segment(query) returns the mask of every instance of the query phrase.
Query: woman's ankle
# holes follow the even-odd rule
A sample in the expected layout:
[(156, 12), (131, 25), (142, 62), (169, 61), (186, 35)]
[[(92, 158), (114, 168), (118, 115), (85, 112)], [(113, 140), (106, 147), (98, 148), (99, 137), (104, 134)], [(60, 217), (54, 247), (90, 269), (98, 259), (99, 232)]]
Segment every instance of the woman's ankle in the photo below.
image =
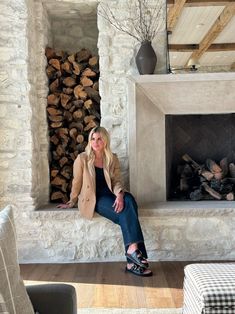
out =
[(128, 254), (132, 254), (134, 252), (138, 249), (138, 247), (137, 243), (132, 243), (134, 244), (130, 244), (127, 251)]

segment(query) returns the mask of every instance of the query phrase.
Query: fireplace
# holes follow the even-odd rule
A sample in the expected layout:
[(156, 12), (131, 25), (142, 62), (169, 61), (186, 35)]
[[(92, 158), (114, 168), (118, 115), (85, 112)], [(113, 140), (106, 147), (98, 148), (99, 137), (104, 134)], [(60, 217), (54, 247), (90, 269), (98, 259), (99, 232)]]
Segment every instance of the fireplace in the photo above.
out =
[[(185, 168), (186, 163), (182, 156), (187, 154), (200, 165), (204, 167), (206, 172), (210, 170), (206, 165), (206, 161), (210, 159), (216, 162), (218, 165), (223, 158), (227, 158), (228, 164), (234, 162), (235, 132), (234, 133), (235, 121), (235, 114), (231, 113), (232, 114), (180, 115), (165, 115), (166, 133), (166, 187), (167, 200), (176, 200), (189, 199), (189, 194), (191, 190), (201, 186), (201, 182), (194, 182), (202, 177), (196, 174), (193, 178), (194, 171), (188, 174), (191, 185), (195, 184), (195, 188), (193, 186), (188, 188), (180, 187), (180, 180), (183, 182), (187, 181), (186, 174), (182, 179), (182, 172)], [(207, 178), (215, 185), (216, 182), (212, 181), (211, 175)], [(191, 171), (191, 167), (187, 164), (188, 171)], [(229, 172), (226, 176), (230, 177)], [(220, 184), (218, 180), (216, 184)]]
[[(150, 204), (158, 202), (164, 202), (170, 199), (169, 187), (171, 182), (173, 169), (183, 153), (191, 154), (199, 162), (210, 153), (210, 158), (219, 159), (225, 157), (233, 158), (233, 151), (234, 135), (230, 136), (234, 129), (234, 101), (233, 90), (235, 86), (235, 75), (231, 73), (211, 73), (209, 74), (188, 74), (134, 77), (129, 78), (129, 118), (130, 124), (129, 133), (130, 179), (131, 191), (135, 194), (140, 204)], [(194, 123), (195, 127), (190, 133), (185, 134), (183, 127), (179, 128), (179, 120), (188, 130)], [(208, 125), (208, 118), (211, 122), (211, 129), (204, 130), (203, 125)], [(213, 142), (207, 149), (207, 143), (216, 138), (217, 147)], [(177, 152), (173, 154), (174, 145), (177, 146)], [(184, 140), (186, 145), (180, 146)], [(195, 144), (191, 145), (191, 138)], [(197, 130), (200, 124), (200, 131)], [(206, 132), (206, 139), (203, 137)], [(204, 156), (201, 151), (205, 152)]]

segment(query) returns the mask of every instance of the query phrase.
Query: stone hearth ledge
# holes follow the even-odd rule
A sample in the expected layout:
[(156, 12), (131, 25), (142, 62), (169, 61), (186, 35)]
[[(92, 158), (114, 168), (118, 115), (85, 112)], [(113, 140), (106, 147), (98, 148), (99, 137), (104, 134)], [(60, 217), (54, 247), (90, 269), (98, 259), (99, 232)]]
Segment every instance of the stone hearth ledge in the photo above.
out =
[[(163, 260), (168, 261), (231, 260), (235, 260), (235, 203), (219, 201), (205, 202), (192, 202), (160, 202), (139, 208), (139, 215), (150, 260), (155, 261)], [(125, 261), (123, 243), (120, 228), (97, 214), (91, 221), (81, 217), (78, 209), (62, 210), (47, 206), (42, 210), (21, 212), (17, 211), (16, 216), (19, 250), (19, 259), (21, 263), (65, 263)]]
[[(176, 216), (182, 216), (186, 217), (191, 216), (197, 216), (208, 217), (218, 215), (218, 216), (229, 215), (235, 215), (235, 201), (172, 201), (167, 202), (157, 202), (145, 205), (139, 208), (139, 217), (147, 218), (148, 217)], [(80, 214), (79, 209), (75, 208), (69, 209), (59, 209), (53, 204), (48, 204), (34, 211), (30, 211), (30, 215), (33, 219), (33, 217), (44, 215), (44, 214), (48, 216), (49, 211), (51, 217), (60, 217), (60, 215), (63, 217), (67, 216), (72, 218), (79, 218), (83, 219)], [(103, 219), (101, 216), (95, 213), (93, 220), (99, 218)], [(84, 219), (84, 222), (90, 220)]]

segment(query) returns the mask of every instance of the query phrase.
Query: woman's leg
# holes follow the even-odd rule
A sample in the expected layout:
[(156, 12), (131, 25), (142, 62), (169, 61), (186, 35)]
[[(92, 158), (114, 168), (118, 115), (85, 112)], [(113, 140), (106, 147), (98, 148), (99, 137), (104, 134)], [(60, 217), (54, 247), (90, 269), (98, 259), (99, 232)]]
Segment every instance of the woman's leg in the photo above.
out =
[[(142, 253), (143, 257), (147, 258), (147, 254), (146, 249), (144, 244), (144, 240), (140, 224), (138, 218), (137, 204), (136, 204), (135, 200), (131, 194), (126, 192), (124, 196), (124, 208), (122, 212), (118, 213), (115, 212), (113, 206), (116, 197), (112, 194), (98, 197), (97, 200), (95, 210), (102, 216), (114, 222), (115, 223), (120, 225), (122, 232), (125, 248), (126, 252), (132, 253), (137, 246)], [(133, 263), (128, 257), (127, 258), (127, 263)]]
[(140, 224), (138, 218), (137, 205), (134, 198), (131, 194), (126, 192), (124, 196), (124, 209), (120, 213), (116, 213), (114, 210), (113, 204), (115, 200), (116, 196), (111, 194), (98, 197), (97, 200), (95, 210), (98, 213), (102, 216), (114, 222), (115, 223), (120, 225), (122, 232), (126, 253), (131, 244), (137, 244), (139, 249), (142, 248), (142, 253), (145, 258), (147, 258), (147, 254), (146, 249), (144, 244), (144, 240)]

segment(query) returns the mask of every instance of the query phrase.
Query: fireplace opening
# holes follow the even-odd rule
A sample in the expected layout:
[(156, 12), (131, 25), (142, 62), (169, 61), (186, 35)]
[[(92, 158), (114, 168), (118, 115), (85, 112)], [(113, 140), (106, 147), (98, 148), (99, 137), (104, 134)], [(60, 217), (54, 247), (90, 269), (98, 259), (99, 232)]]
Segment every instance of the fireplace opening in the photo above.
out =
[(167, 200), (218, 200), (222, 199), (233, 200), (235, 188), (235, 153), (234, 149), (235, 145), (235, 114), (212, 114), (180, 115), (165, 115), (166, 155), (166, 188)]

